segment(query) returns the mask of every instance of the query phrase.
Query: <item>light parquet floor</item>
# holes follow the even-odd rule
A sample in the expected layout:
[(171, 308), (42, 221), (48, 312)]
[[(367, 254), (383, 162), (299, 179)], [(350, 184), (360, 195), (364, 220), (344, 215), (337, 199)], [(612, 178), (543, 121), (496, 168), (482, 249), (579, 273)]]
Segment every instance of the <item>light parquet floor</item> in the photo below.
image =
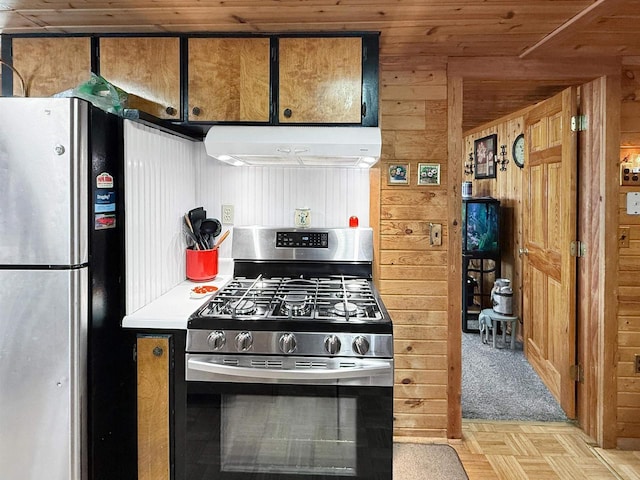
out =
[(621, 480), (640, 480), (640, 452), (636, 451), (604, 450), (596, 447), (592, 440), (578, 428), (569, 423), (505, 422), (493, 421), (463, 420), (463, 439), (459, 441), (450, 441), (451, 445), (456, 449), (470, 480), (551, 480), (556, 479)]

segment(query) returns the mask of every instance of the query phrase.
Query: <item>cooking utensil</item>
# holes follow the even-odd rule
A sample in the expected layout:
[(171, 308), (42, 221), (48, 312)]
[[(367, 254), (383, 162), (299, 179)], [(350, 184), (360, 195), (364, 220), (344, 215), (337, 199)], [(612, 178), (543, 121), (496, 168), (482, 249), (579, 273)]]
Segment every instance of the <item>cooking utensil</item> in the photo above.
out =
[(194, 219), (192, 222), (194, 233), (194, 234), (198, 240), (203, 250), (204, 249), (208, 249), (208, 248), (201, 233), (200, 228), (202, 221), (200, 218), (194, 217)]
[(196, 236), (194, 232), (192, 224), (188, 214), (184, 215), (185, 222), (194, 238), (195, 240), (196, 238), (195, 245), (196, 250), (200, 250), (200, 246)]
[(199, 229), (199, 233), (203, 243), (206, 249), (212, 248), (213, 243), (213, 239), (219, 235), (222, 228), (222, 226), (219, 220), (212, 218), (208, 218), (203, 220), (200, 224)]
[(218, 240), (214, 246), (213, 248), (216, 249), (218, 249), (220, 245), (228, 236), (230, 232), (230, 230), (227, 230)]
[(188, 212), (189, 219), (194, 227), (195, 229), (195, 223), (199, 218), (200, 222), (206, 218), (206, 212), (203, 207), (196, 207)]
[(200, 225), (199, 230), (201, 235), (209, 235), (215, 238), (221, 233), (222, 226), (221, 222), (217, 219), (213, 218), (207, 218), (202, 221)]
[(183, 225), (183, 232), (187, 238), (188, 240), (188, 247), (195, 248), (195, 246), (198, 242), (198, 240), (185, 222)]

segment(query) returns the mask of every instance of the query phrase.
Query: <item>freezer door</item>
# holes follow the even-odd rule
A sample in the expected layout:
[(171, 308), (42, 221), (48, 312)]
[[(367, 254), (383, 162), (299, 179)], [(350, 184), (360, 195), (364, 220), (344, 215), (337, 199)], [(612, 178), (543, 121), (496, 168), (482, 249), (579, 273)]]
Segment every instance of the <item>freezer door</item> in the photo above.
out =
[(88, 168), (88, 104), (80, 99), (50, 98), (21, 98), (8, 97), (0, 99), (0, 220), (0, 265), (77, 265), (86, 263), (88, 256), (87, 238)]
[(0, 463), (2, 480), (87, 480), (86, 388), (87, 302), (87, 268), (71, 270), (22, 271), (12, 270), (0, 270), (0, 386)]

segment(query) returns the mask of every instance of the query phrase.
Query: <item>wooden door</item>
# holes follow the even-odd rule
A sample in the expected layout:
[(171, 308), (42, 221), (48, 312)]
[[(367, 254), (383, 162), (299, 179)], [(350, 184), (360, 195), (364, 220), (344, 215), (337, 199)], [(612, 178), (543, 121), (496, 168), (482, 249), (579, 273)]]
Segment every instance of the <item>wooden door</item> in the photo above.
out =
[(526, 147), (527, 155), (525, 162), (523, 208), (523, 310), (525, 353), (529, 361), (570, 418), (574, 418), (576, 389), (571, 370), (576, 361), (576, 258), (571, 251), (571, 243), (576, 240), (577, 144), (576, 133), (571, 131), (571, 117), (576, 115), (576, 88), (571, 88), (540, 104), (525, 116)]
[(99, 39), (100, 45), (100, 75), (129, 94), (128, 108), (138, 109), (159, 118), (177, 120), (181, 118), (180, 97), (180, 40), (176, 37), (104, 37)]
[(362, 39), (358, 37), (344, 38), (279, 38), (279, 107), (278, 118), (280, 123), (362, 123)]
[(190, 38), (188, 42), (189, 50), (188, 69), (189, 121), (241, 121), (268, 122), (270, 118), (270, 38)]
[(170, 480), (170, 435), (169, 416), (170, 412), (169, 397), (170, 359), (170, 337), (163, 335), (156, 336), (138, 336), (137, 341), (137, 414), (138, 436), (138, 480)]

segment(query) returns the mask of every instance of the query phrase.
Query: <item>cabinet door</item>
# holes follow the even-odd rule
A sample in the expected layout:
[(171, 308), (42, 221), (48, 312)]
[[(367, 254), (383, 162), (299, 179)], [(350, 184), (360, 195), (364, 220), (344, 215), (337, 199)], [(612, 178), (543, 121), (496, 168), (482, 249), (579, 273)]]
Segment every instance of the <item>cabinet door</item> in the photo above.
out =
[(268, 122), (270, 109), (270, 40), (266, 38), (190, 38), (189, 43), (188, 69), (189, 121), (237, 121)]
[(130, 94), (128, 108), (138, 109), (162, 119), (181, 119), (180, 98), (180, 38), (148, 37), (104, 37), (99, 39), (100, 45), (100, 74), (109, 81)]
[(362, 39), (357, 37), (345, 38), (280, 38), (279, 43), (279, 110), (278, 117), (280, 123), (361, 123), (362, 101)]
[(41, 37), (37, 38), (12, 38), (13, 66), (24, 79), (26, 92), (23, 92), (19, 78), (14, 73), (13, 80), (13, 94), (19, 96), (48, 97), (60, 92), (76, 87), (80, 83), (88, 81), (91, 74), (91, 41), (89, 37), (58, 37), (52, 38)]
[(139, 336), (137, 340), (137, 400), (138, 446), (138, 480), (170, 480), (170, 443), (169, 412), (170, 336)]

